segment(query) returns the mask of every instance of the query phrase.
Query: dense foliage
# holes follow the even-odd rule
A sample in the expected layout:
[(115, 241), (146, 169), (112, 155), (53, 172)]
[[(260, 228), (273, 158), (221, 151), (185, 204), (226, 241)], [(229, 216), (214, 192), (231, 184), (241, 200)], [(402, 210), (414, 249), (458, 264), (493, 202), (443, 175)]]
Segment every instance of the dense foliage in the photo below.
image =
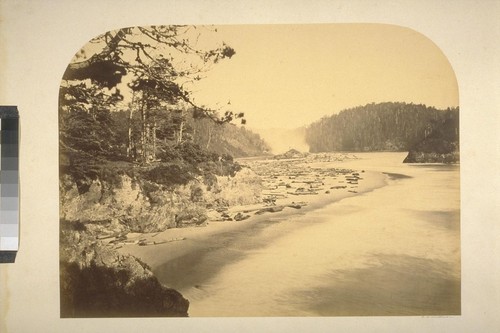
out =
[[(183, 184), (199, 174), (206, 173), (207, 166), (217, 162), (216, 174), (231, 174), (236, 167), (228, 164), (235, 164), (225, 155), (244, 156), (261, 154), (267, 147), (260, 137), (240, 127), (227, 124), (237, 118), (243, 119), (243, 114), (225, 110), (215, 110), (194, 105), (185, 83), (200, 80), (202, 74), (219, 61), (233, 56), (236, 52), (224, 43), (212, 49), (198, 49), (196, 43), (200, 34), (190, 27), (178, 26), (153, 26), (128, 28), (108, 32), (94, 39), (75, 56), (64, 74), (59, 97), (60, 159), (61, 173), (73, 175), (76, 181), (85, 184), (88, 179), (112, 180), (113, 176), (129, 172), (132, 166), (145, 168), (143, 175), (159, 180), (163, 184)], [(165, 173), (164, 178), (157, 175), (160, 171)], [(125, 94), (129, 100), (124, 101)]]
[(458, 108), (442, 110), (419, 104), (393, 103), (389, 102), (377, 104), (374, 103), (345, 110), (315, 122), (308, 127), (306, 133), (306, 140), (310, 147), (310, 152), (343, 151), (406, 151), (413, 147), (431, 134), (445, 122), (451, 119), (456, 119), (456, 127), (452, 130), (458, 132)]
[(163, 162), (149, 168), (142, 172), (141, 178), (169, 187), (177, 185), (185, 185), (198, 176), (202, 176), (206, 183), (211, 183), (210, 179), (214, 176), (234, 176), (236, 172), (240, 170), (239, 164), (235, 163), (230, 155), (225, 155), (221, 156), (215, 153), (207, 151), (196, 144), (190, 142), (186, 142), (170, 147), (162, 152), (159, 156)]

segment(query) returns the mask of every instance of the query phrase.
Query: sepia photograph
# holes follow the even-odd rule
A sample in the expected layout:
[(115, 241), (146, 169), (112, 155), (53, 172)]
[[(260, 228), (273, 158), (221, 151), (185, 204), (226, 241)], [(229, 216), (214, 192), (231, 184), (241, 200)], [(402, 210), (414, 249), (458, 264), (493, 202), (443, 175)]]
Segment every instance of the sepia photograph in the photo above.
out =
[(14, 216), (8, 203), (0, 213), (0, 238), (13, 237), (11, 258), (0, 262), (0, 329), (1, 333), (48, 332), (60, 333), (119, 332), (296, 332), (445, 333), (496, 332), (500, 326), (499, 203), (500, 49), (499, 1), (330, 0), (326, 1), (234, 0), (93, 0), (79, 1), (1, 0), (0, 5), (0, 107), (17, 110), (18, 190), (19, 208)]
[(60, 83), (58, 105), (59, 147), (59, 264), (60, 316), (64, 318), (129, 317), (318, 317), (361, 316), (461, 316), (460, 135), (458, 81), (447, 57), (433, 41), (413, 29), (388, 24), (330, 24), (156, 25), (131, 26), (103, 32), (80, 47), (67, 66)]

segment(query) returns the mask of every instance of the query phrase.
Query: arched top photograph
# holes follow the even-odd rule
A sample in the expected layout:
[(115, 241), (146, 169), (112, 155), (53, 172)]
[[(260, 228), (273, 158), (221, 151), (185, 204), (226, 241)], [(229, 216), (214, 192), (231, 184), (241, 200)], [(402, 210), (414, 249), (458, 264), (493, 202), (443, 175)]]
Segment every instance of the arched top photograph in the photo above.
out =
[(459, 90), (456, 75), (447, 57), (433, 41), (414, 29), (388, 24), (334, 24), (172, 25), (123, 27), (94, 37), (73, 54), (62, 76), (59, 90), (60, 316), (66, 318), (123, 317), (237, 317), (442, 316), (461, 314)]

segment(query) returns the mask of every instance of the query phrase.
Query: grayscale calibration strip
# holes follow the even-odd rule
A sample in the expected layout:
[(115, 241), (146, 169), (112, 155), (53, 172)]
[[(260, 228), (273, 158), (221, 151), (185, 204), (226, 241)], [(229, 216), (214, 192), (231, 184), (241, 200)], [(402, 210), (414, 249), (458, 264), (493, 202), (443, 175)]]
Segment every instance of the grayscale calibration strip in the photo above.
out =
[(0, 121), (1, 125), (0, 136), (0, 156), (1, 160), (0, 165), (0, 263), (13, 263), (19, 247), (19, 145), (19, 114), (16, 106), (0, 106)]

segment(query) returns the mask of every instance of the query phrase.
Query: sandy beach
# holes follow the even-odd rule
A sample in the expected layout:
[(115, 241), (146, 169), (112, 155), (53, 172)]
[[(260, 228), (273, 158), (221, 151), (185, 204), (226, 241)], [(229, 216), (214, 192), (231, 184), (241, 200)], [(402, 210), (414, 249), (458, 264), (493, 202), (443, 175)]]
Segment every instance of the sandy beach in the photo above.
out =
[[(282, 189), (268, 190), (264, 192), (272, 196), (275, 192), (275, 202), (271, 205), (263, 203), (259, 204), (231, 207), (222, 214), (233, 217), (239, 214), (247, 218), (239, 221), (222, 221), (219, 214), (216, 219), (209, 220), (205, 226), (185, 228), (174, 228), (158, 233), (131, 234), (127, 235), (127, 242), (120, 245), (118, 249), (120, 253), (134, 255), (149, 265), (154, 272), (162, 265), (182, 257), (186, 259), (222, 246), (223, 242), (227, 242), (227, 237), (245, 237), (245, 232), (254, 229), (265, 228), (269, 220), (287, 220), (298, 214), (303, 215), (332, 203), (349, 197), (365, 195), (369, 192), (386, 185), (388, 176), (379, 172), (347, 169), (339, 171), (333, 176), (324, 174), (318, 181), (318, 187), (312, 184), (310, 170), (304, 169), (308, 174), (308, 178), (305, 182), (314, 188), (314, 194), (294, 195), (290, 194), (291, 189)], [(297, 182), (301, 180), (287, 174), (283, 174), (269, 181), (268, 185), (283, 183), (284, 179)], [(210, 270), (213, 275), (220, 267), (211, 267)], [(354, 173), (358, 177), (357, 181), (349, 181)], [(169, 287), (179, 287), (173, 280)], [(303, 167), (304, 163), (296, 163), (299, 168)], [(334, 168), (326, 168), (330, 173)], [(266, 210), (276, 210), (280, 211), (272, 212)], [(287, 161), (280, 161), (280, 163), (287, 163)], [(184, 277), (179, 279), (185, 281)], [(148, 244), (142, 246), (138, 244)]]

